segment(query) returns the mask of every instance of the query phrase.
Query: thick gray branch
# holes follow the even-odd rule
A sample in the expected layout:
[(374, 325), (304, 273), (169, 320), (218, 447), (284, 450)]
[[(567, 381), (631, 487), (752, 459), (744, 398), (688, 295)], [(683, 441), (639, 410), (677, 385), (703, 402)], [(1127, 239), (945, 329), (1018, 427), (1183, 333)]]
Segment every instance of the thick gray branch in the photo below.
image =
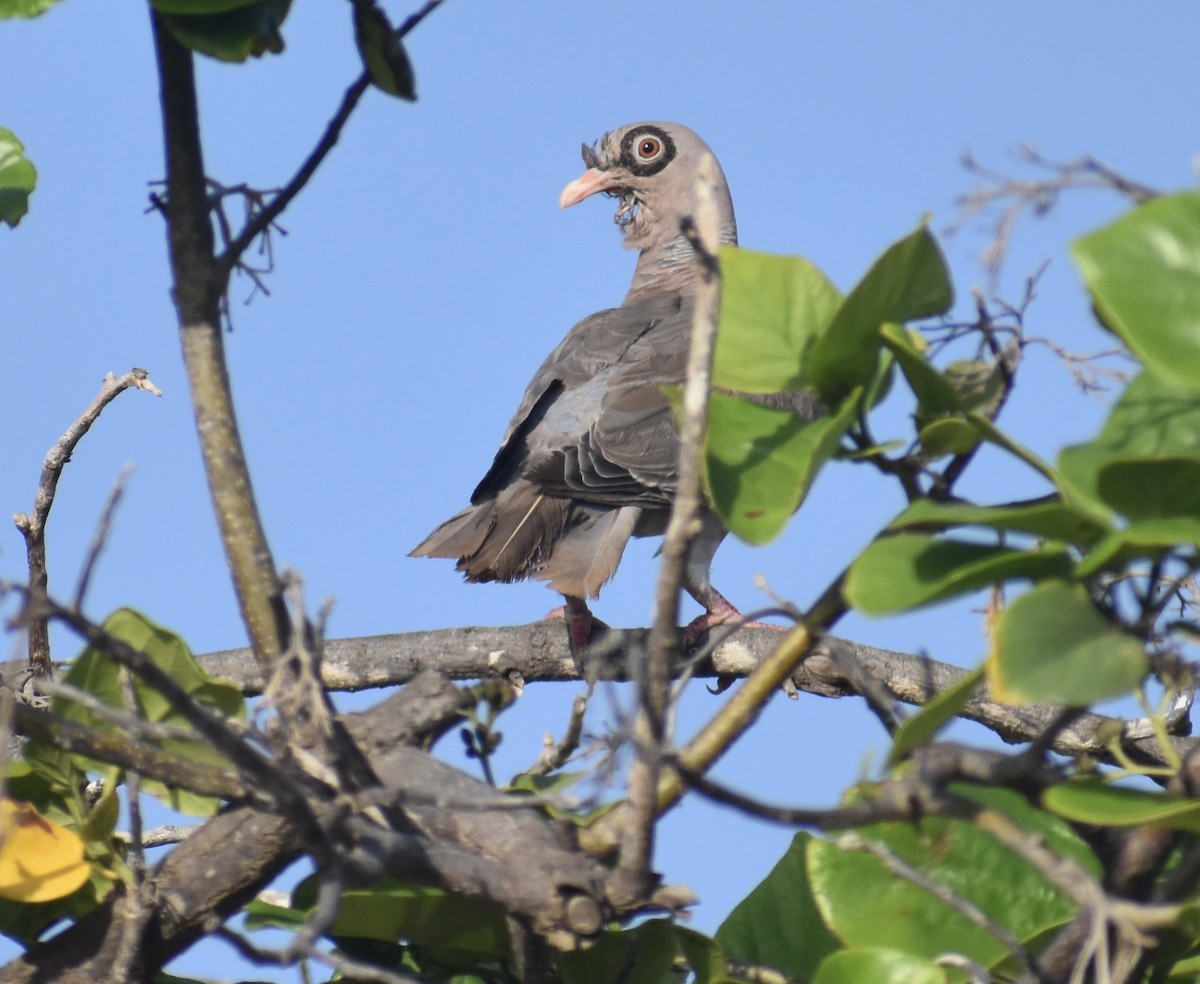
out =
[[(543, 621), (511, 627), (470, 627), (326, 641), (322, 676), (328, 689), (350, 691), (403, 684), (425, 669), (435, 669), (453, 679), (484, 679), (518, 674), (526, 682), (580, 680), (561, 622)], [(833, 639), (846, 647), (865, 673), (879, 681), (901, 702), (918, 706), (959, 681), (965, 673), (961, 668), (923, 657)], [(1048, 705), (1017, 707), (994, 702), (982, 688), (966, 705), (962, 717), (980, 723), (1010, 743), (1032, 741), (1055, 719), (1059, 709)], [(694, 670), (695, 677), (745, 677), (779, 643), (779, 633), (765, 628), (744, 628), (724, 642)], [(605, 658), (595, 659), (600, 678), (627, 681), (645, 649), (646, 629), (627, 629), (605, 634)], [(829, 656), (818, 650), (793, 676), (799, 691), (834, 698), (858, 695), (857, 691)], [(1095, 735), (1122, 723), (1105, 715), (1084, 713), (1057, 735), (1050, 747), (1063, 755), (1104, 754), (1105, 748)], [(259, 693), (263, 683), (248, 649), (217, 652), (199, 658), (208, 673), (233, 681), (248, 693)], [(1153, 736), (1141, 726), (1126, 721), (1124, 750), (1142, 762), (1165, 764)], [(1192, 738), (1174, 737), (1173, 744), (1181, 756), (1198, 743)], [(1179, 723), (1180, 734), (1185, 734), (1186, 720)]]

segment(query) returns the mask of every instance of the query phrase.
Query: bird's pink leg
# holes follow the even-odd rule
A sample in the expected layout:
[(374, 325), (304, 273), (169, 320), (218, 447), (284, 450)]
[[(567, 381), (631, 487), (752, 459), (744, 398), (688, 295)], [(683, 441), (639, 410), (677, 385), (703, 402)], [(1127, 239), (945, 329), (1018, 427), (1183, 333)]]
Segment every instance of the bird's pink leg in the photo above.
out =
[(595, 625), (601, 625), (593, 617), (584, 598), (564, 595), (565, 605), (550, 611), (545, 618), (562, 618), (566, 619), (570, 648), (573, 653), (579, 653), (587, 648)]
[[(706, 612), (691, 621), (683, 630), (683, 638), (686, 649), (693, 647), (705, 633), (716, 626), (743, 621), (744, 617), (741, 612), (718, 591), (714, 587), (709, 586), (696, 596), (696, 600), (705, 606)], [(759, 622), (742, 622), (746, 627), (767, 628), (784, 631), (783, 627)]]

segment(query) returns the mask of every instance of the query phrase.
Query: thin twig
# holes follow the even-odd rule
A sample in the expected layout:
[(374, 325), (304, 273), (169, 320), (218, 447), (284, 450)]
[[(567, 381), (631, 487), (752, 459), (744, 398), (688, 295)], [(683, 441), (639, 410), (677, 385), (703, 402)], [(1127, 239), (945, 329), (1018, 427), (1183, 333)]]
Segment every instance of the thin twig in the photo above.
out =
[[(147, 849), (178, 844), (201, 829), (202, 824), (186, 825), (179, 825), (167, 824), (156, 827), (144, 832), (142, 836), (143, 847)], [(131, 835), (120, 831), (114, 833), (114, 838), (127, 842), (131, 841)]]
[(294, 966), (303, 959), (309, 959), (332, 968), (347, 979), (375, 984), (422, 984), (419, 978), (401, 974), (354, 959), (337, 952), (330, 953), (311, 947), (302, 955), (297, 955), (288, 950), (276, 950), (257, 946), (238, 933), (222, 926), (216, 929), (213, 935), (229, 944), (243, 957), (253, 963), (286, 967)]
[(316, 825), (307, 801), (307, 793), (299, 776), (284, 772), (265, 754), (244, 740), (242, 735), (221, 716), (193, 699), (189, 693), (146, 655), (71, 609), (67, 609), (47, 597), (35, 602), (53, 617), (68, 625), (90, 644), (120, 665), (129, 669), (163, 697), (197, 731), (199, 736), (228, 758), (247, 779), (275, 798), (280, 807), (298, 811), (296, 815), (307, 818), (315, 831)]
[[(42, 688), (48, 696), (66, 700), (86, 710), (93, 716), (114, 726), (116, 730), (142, 741), (162, 742), (166, 741), (208, 744), (194, 729), (145, 720), (112, 705), (90, 692), (63, 681), (53, 680), (45, 683)], [(227, 725), (237, 732), (241, 731), (238, 722), (228, 721)]]
[[(217, 260), (226, 275), (240, 262), (242, 254), (257, 237), (270, 227), (307, 183), (337, 143), (346, 124), (361, 98), (370, 85), (370, 75), (365, 71), (346, 89), (338, 110), (330, 120), (320, 140), (288, 183), (266, 204), (255, 215), (228, 245)], [(429, 0), (423, 7), (406, 19), (396, 32), (398, 37), (404, 37), (445, 0)]]
[(973, 219), (999, 207), (1001, 212), (992, 224), (992, 240), (979, 258), (990, 276), (992, 289), (996, 285), (1020, 215), (1027, 208), (1034, 216), (1042, 217), (1052, 212), (1065, 190), (1102, 189), (1115, 191), (1139, 203), (1157, 196), (1158, 191), (1124, 176), (1088, 155), (1065, 163), (1056, 162), (1044, 157), (1029, 144), (1018, 148), (1017, 155), (1021, 162), (1051, 174), (1049, 178), (1025, 180), (1010, 178), (982, 165), (969, 153), (963, 154), (962, 163), (967, 170), (983, 179), (982, 185), (957, 199), (958, 213), (946, 233), (952, 235)]
[(525, 771), (532, 775), (545, 775), (564, 766), (579, 748), (588, 701), (587, 694), (577, 694), (572, 701), (572, 707), (567, 727), (561, 741), (555, 742), (551, 733), (546, 734), (541, 752), (536, 762)]
[(695, 185), (696, 214), (686, 219), (682, 231), (691, 240), (698, 269), (696, 299), (682, 399), (679, 462), (675, 493), (664, 540), (648, 653), (639, 683), (638, 710), (634, 727), (636, 758), (630, 769), (627, 818), (613, 888), (617, 898), (628, 902), (644, 893), (650, 885), (659, 774), (659, 758), (669, 739), (667, 720), (672, 665), (681, 646), (678, 625), (679, 599), (689, 547), (700, 529), (700, 512), (703, 502), (701, 469), (720, 297), (720, 280), (716, 260), (721, 223), (716, 202), (717, 164), (708, 153), (702, 158)]
[[(48, 571), (46, 559), (45, 529), (63, 469), (81, 440), (106, 406), (121, 393), (130, 388), (141, 389), (159, 396), (161, 392), (144, 369), (134, 368), (119, 378), (108, 372), (98, 394), (49, 451), (45, 457), (32, 513), (14, 515), (13, 520), (25, 539), (29, 574), (29, 586), (35, 595), (48, 591)], [(45, 617), (30, 617), (27, 628), (29, 659), (35, 677), (51, 677), (53, 673), (47, 627)]]
[(73, 603), (75, 609), (82, 610), (87, 590), (91, 577), (110, 532), (116, 510), (124, 493), (127, 482), (133, 470), (132, 465), (126, 464), (119, 474), (109, 494), (93, 537), (85, 556), (85, 560), (78, 578)]

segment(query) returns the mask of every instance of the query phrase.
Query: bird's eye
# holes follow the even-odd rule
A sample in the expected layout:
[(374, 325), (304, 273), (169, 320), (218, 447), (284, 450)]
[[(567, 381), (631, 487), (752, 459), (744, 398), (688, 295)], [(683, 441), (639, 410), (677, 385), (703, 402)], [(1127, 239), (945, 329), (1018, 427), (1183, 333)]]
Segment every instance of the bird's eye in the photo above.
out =
[(645, 137), (637, 144), (637, 153), (640, 160), (647, 162), (654, 160), (662, 151), (662, 145), (661, 141), (653, 137)]

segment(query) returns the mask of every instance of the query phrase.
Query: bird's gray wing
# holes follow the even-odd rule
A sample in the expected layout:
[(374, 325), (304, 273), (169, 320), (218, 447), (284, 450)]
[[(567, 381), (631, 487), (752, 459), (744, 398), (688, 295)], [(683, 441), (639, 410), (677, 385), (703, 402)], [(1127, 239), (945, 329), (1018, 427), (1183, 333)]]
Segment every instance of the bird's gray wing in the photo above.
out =
[(671, 412), (660, 386), (682, 382), (691, 305), (675, 292), (598, 313), (577, 324), (534, 374), (492, 465), (472, 496), (473, 504), (487, 499), (519, 477), (528, 478), (550, 495), (603, 504), (634, 504), (666, 501), (673, 486), (677, 442)]

